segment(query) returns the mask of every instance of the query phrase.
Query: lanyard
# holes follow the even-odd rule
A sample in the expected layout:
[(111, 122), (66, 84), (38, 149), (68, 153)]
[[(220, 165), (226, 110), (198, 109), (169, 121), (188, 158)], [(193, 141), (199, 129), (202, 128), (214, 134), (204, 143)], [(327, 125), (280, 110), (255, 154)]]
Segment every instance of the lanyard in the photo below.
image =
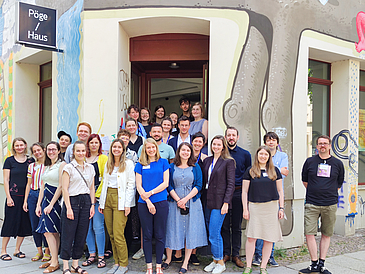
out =
[(211, 174), (214, 168), (214, 157), (212, 160), (211, 169)]
[(200, 152), (196, 162), (197, 164), (199, 161), (201, 156), (201, 152)]
[[(167, 143), (168, 143), (171, 136), (170, 134), (166, 142)], [(162, 142), (164, 142), (163, 139), (162, 137)]]

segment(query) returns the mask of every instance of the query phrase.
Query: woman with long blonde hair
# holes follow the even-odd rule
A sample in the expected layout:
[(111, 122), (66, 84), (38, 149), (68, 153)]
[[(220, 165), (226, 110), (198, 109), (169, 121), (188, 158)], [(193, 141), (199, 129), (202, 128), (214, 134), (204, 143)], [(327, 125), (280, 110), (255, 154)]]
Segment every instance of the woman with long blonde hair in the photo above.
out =
[(243, 177), (242, 193), (243, 213), (243, 218), (247, 220), (246, 235), (247, 235), (246, 248), (246, 256), (247, 266), (243, 273), (248, 274), (252, 273), (252, 261), (255, 249), (256, 239), (264, 239), (262, 251), (262, 259), (260, 267), (260, 273), (267, 274), (266, 266), (271, 253), (273, 243), (282, 240), (282, 233), (279, 220), (284, 217), (284, 199), (282, 183), (282, 177), (279, 169), (273, 165), (270, 149), (266, 146), (260, 146), (256, 152), (254, 161), (252, 167), (247, 169)]
[(128, 271), (128, 253), (126, 241), (124, 235), (124, 230), (127, 222), (131, 207), (135, 206), (135, 182), (134, 165), (132, 161), (126, 158), (126, 148), (122, 139), (115, 139), (111, 144), (108, 159), (104, 169), (104, 175), (103, 184), (100, 196), (99, 204), (99, 212), (104, 214), (105, 223), (109, 234), (112, 246), (115, 263), (111, 269), (106, 273), (116, 273), (123, 274)]
[(167, 189), (169, 182), (169, 165), (167, 160), (160, 157), (158, 146), (155, 140), (151, 138), (148, 138), (143, 145), (140, 158), (135, 168), (137, 189), (140, 195), (138, 202), (138, 210), (141, 222), (143, 233), (143, 247), (147, 268), (146, 274), (152, 274), (152, 236), (154, 235), (156, 242), (156, 274), (162, 274), (161, 263), (162, 265), (162, 258), (165, 246), (166, 227), (168, 211), (167, 194)]

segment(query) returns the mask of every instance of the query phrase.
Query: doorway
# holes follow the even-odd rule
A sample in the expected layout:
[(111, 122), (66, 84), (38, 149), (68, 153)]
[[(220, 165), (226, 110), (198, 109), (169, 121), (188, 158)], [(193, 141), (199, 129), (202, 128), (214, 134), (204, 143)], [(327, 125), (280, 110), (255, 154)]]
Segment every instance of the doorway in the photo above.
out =
[(130, 58), (132, 71), (131, 80), (131, 103), (137, 104), (141, 107), (148, 107), (151, 111), (151, 116), (157, 105), (163, 105), (166, 110), (166, 115), (174, 111), (180, 115), (182, 111), (180, 110), (178, 101), (182, 97), (186, 97), (190, 99), (191, 103), (200, 102), (205, 106), (206, 112), (208, 107), (207, 101), (208, 95), (208, 81), (207, 76), (209, 53), (209, 36), (194, 34), (159, 34), (155, 35), (151, 35), (136, 37), (130, 39)]

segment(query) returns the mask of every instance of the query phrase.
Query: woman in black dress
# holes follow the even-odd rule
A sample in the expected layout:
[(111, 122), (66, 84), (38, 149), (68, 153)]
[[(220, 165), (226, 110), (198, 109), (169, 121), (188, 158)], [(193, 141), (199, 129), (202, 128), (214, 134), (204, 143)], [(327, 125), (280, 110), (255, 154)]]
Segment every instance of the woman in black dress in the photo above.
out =
[(132, 118), (128, 118), (125, 123), (125, 128), (129, 131), (131, 135), (130, 140), (128, 146), (128, 148), (137, 153), (138, 153), (139, 147), (142, 146), (145, 139), (142, 137), (137, 135), (138, 124), (137, 121)]
[(7, 246), (11, 236), (17, 239), (14, 253), (13, 255), (19, 258), (24, 258), (25, 254), (19, 250), (25, 236), (32, 236), (32, 231), (29, 216), (23, 209), (25, 190), (27, 183), (27, 173), (29, 164), (35, 161), (32, 159), (28, 158), (26, 154), (27, 148), (27, 142), (22, 138), (18, 137), (13, 140), (12, 147), (13, 156), (8, 157), (5, 161), (3, 167), (4, 186), (6, 197), (4, 221), (1, 232), (2, 241), (1, 260), (9, 260), (13, 259), (7, 253)]

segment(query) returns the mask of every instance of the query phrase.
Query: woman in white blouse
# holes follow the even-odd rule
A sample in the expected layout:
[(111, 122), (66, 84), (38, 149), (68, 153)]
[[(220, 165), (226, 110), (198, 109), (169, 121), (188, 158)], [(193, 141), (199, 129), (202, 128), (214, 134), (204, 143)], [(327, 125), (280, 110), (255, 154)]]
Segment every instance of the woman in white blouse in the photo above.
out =
[(136, 189), (135, 180), (134, 165), (132, 161), (126, 158), (126, 148), (123, 141), (119, 139), (115, 139), (111, 144), (107, 163), (104, 170), (104, 176), (102, 189), (99, 202), (99, 211), (104, 214), (105, 223), (110, 236), (113, 251), (113, 255), (115, 262), (114, 266), (106, 273), (114, 273), (123, 274), (128, 271), (128, 251), (124, 235), (124, 231), (130, 210), (131, 207), (135, 206), (135, 193)]
[(83, 249), (88, 231), (89, 219), (93, 217), (95, 204), (95, 194), (94, 181), (95, 171), (93, 166), (85, 162), (86, 150), (86, 145), (81, 141), (76, 141), (73, 147), (73, 155), (74, 159), (64, 167), (62, 175), (62, 191), (64, 202), (61, 215), (61, 225), (62, 229), (61, 238), (61, 248), (60, 257), (63, 261), (63, 274), (71, 273), (68, 262), (72, 257), (72, 264), (71, 266), (72, 272), (87, 274), (86, 270), (82, 270), (78, 264), (78, 260), (82, 257)]

